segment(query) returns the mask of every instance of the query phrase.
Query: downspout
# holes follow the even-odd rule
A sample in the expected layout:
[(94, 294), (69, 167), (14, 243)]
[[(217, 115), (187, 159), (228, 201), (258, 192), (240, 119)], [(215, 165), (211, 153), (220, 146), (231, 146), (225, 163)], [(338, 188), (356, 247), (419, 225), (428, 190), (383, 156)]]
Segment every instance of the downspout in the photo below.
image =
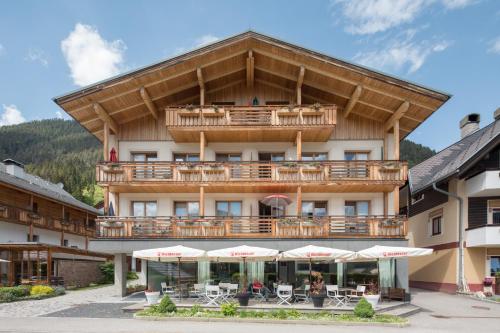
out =
[(459, 249), (458, 272), (459, 275), (458, 280), (458, 292), (468, 292), (468, 286), (465, 280), (464, 267), (464, 244), (463, 211), (463, 199), (459, 196), (455, 194), (448, 192), (438, 188), (435, 182), (432, 185), (434, 190), (438, 192), (453, 198), (457, 200), (459, 204), (459, 212), (458, 217), (459, 221), (459, 231), (458, 235)]

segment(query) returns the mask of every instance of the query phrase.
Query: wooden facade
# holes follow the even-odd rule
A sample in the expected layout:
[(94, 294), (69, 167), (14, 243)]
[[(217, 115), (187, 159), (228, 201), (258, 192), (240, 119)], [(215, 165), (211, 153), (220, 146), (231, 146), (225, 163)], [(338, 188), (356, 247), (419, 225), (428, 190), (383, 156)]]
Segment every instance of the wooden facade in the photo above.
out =
[[(199, 197), (199, 216), (178, 223), (175, 217), (152, 217), (148, 219), (120, 216), (98, 219), (98, 237), (110, 238), (179, 237), (259, 237), (282, 238), (334, 237), (401, 238), (406, 236), (406, 220), (389, 212), (399, 212), (399, 187), (407, 180), (407, 163), (399, 159), (399, 142), (449, 99), (448, 95), (392, 77), (250, 31), (148, 67), (100, 83), (55, 99), (57, 104), (104, 143), (103, 163), (97, 165), (96, 173), (97, 181), (104, 188), (106, 212), (113, 201), (115, 210), (125, 212), (120, 206), (120, 194), (142, 194), (174, 197), (181, 194), (196, 193)], [(296, 193), (297, 215), (289, 218), (290, 226), (267, 216), (242, 217), (221, 223), (205, 214), (205, 195), (215, 193), (233, 193), (237, 195), (275, 192)], [(381, 216), (357, 218), (329, 215), (315, 224), (302, 217), (302, 200), (315, 193), (382, 193), (384, 202)], [(282, 157), (281, 161), (261, 161), (258, 157), (222, 162), (208, 158), (209, 145), (232, 144), (231, 148), (240, 152), (246, 147), (253, 147), (259, 156), (259, 145), (293, 144), (293, 159)], [(318, 161), (302, 161), (314, 145), (328, 144), (334, 149), (364, 153), (362, 160), (339, 160), (328, 157)], [(175, 162), (172, 153), (187, 148), (196, 147), (196, 161)], [(150, 161), (132, 162), (131, 151), (153, 153)], [(163, 149), (171, 155), (160, 160), (158, 151)], [(260, 231), (240, 234), (237, 230), (244, 228)], [(114, 162), (110, 162), (110, 151), (115, 148)]]

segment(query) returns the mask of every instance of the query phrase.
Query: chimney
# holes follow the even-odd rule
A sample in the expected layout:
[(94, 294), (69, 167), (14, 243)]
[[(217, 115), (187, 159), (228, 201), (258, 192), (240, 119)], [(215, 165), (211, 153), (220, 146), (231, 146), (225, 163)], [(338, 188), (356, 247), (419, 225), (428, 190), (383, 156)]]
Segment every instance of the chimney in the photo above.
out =
[(498, 107), (494, 113), (494, 118), (495, 120), (499, 120), (500, 118), (500, 106), (499, 109)]
[(473, 114), (466, 115), (460, 122), (461, 138), (464, 138), (469, 135), (473, 133), (479, 129), (480, 117), (480, 115), (475, 113), (471, 113)]
[(10, 159), (6, 159), (2, 162), (5, 166), (6, 172), (11, 175), (20, 178), (24, 178), (25, 173), (24, 169), (24, 165), (14, 160)]

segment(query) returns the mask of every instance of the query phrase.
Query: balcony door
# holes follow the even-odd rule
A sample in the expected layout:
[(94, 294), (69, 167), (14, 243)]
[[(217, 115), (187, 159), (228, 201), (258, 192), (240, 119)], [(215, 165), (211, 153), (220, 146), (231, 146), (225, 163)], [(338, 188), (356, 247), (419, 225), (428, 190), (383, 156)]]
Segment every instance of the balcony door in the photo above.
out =
[(327, 216), (327, 201), (302, 201), (302, 217), (308, 218), (321, 217)]
[(349, 151), (344, 153), (344, 160), (352, 162), (347, 162), (346, 177), (351, 178), (366, 178), (368, 175), (368, 173), (365, 161), (369, 160), (369, 152), (363, 151)]
[(174, 214), (176, 217), (189, 219), (187, 218), (196, 218), (200, 216), (199, 211), (199, 202), (197, 201), (177, 201), (179, 202), (174, 202)]
[(241, 217), (242, 213), (242, 202), (240, 201), (217, 201), (216, 204), (216, 213), (217, 217)]
[(143, 179), (154, 178), (154, 165), (148, 165), (148, 163), (158, 161), (157, 152), (137, 152), (131, 154), (132, 161), (136, 163), (134, 170), (134, 177), (139, 179)]
[(346, 231), (352, 233), (366, 233), (369, 231), (368, 228), (366, 218), (369, 214), (370, 205), (369, 201), (345, 201), (345, 211), (346, 221), (345, 219), (346, 227)]
[(137, 217), (152, 217), (157, 216), (157, 202), (155, 201), (133, 201), (131, 207), (132, 212), (132, 216)]
[[(217, 153), (216, 156), (216, 162), (240, 162), (242, 161), (242, 157), (241, 153)], [(241, 164), (237, 163), (231, 163), (229, 167), (230, 169), (230, 177), (233, 178), (240, 179), (242, 176), (242, 168)]]
[(326, 161), (328, 158), (328, 153), (322, 152), (309, 152), (307, 153), (302, 153), (302, 161)]
[(173, 156), (173, 161), (178, 162), (196, 162), (200, 161), (200, 159), (199, 154), (195, 153), (174, 153)]

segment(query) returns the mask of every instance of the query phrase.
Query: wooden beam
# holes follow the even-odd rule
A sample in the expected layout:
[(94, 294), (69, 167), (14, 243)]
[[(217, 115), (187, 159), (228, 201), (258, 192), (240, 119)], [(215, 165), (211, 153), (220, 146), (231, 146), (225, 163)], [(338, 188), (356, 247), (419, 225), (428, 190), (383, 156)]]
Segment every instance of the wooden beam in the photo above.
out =
[(398, 108), (394, 113), (388, 120), (386, 123), (385, 127), (385, 131), (389, 130), (394, 126), (395, 122), (400, 120), (405, 114), (408, 111), (410, 104), (408, 101), (404, 101)]
[(205, 198), (204, 187), (202, 186), (200, 186), (199, 191), (199, 213), (202, 218), (205, 214)]
[(388, 194), (387, 192), (383, 192), (383, 212), (384, 216), (388, 216)]
[(206, 140), (204, 132), (200, 132), (200, 161), (204, 161), (205, 159), (205, 150)]
[(145, 87), (142, 87), (140, 90), (140, 94), (146, 106), (151, 113), (153, 117), (157, 120), (158, 120), (158, 111), (151, 98)]
[(109, 191), (108, 187), (103, 187), (104, 201), (104, 215), (107, 215), (109, 211)]
[(359, 98), (360, 97), (363, 90), (363, 88), (361, 85), (357, 85), (352, 94), (350, 99), (349, 100), (345, 109), (344, 110), (344, 118), (347, 118), (351, 112), (357, 102), (358, 102)]
[(202, 70), (199, 66), (196, 71), (197, 76), (198, 80), (198, 84), (200, 88), (200, 105), (205, 105), (205, 84), (203, 76)]
[(299, 74), (297, 80), (297, 84), (296, 88), (297, 92), (297, 104), (300, 105), (302, 104), (302, 99), (301, 90), (304, 79), (305, 69), (305, 67), (301, 66), (299, 72)]
[(302, 214), (302, 188), (303, 187), (299, 186), (297, 188), (297, 196), (296, 200), (297, 208), (297, 216), (301, 216)]
[(50, 278), (52, 275), (52, 250), (49, 248), (47, 248), (47, 266), (46, 271), (47, 281), (47, 285), (50, 285)]
[(298, 131), (297, 133), (296, 140), (296, 152), (297, 156), (296, 160), (298, 161), (302, 160), (302, 131)]
[(246, 60), (246, 69), (247, 87), (249, 88), (253, 87), (254, 83), (254, 73), (255, 63), (252, 50), (248, 51), (248, 56)]
[(394, 208), (394, 215), (399, 215), (399, 187), (397, 186), (395, 186), (395, 188), (393, 192), (393, 196), (394, 204), (393, 202)]
[(394, 147), (393, 155), (393, 159), (395, 160), (399, 160), (400, 158), (400, 137), (399, 120), (396, 120), (393, 127), (394, 131), (393, 136), (394, 140), (393, 149)]
[(104, 161), (108, 161), (109, 159), (109, 124), (108, 122), (104, 122), (104, 128), (103, 151), (103, 159)]
[(117, 123), (110, 116), (107, 112), (102, 106), (102, 105), (98, 103), (94, 103), (93, 107), (95, 112), (104, 123), (109, 123), (109, 126), (114, 133), (117, 134), (118, 132), (119, 127)]

